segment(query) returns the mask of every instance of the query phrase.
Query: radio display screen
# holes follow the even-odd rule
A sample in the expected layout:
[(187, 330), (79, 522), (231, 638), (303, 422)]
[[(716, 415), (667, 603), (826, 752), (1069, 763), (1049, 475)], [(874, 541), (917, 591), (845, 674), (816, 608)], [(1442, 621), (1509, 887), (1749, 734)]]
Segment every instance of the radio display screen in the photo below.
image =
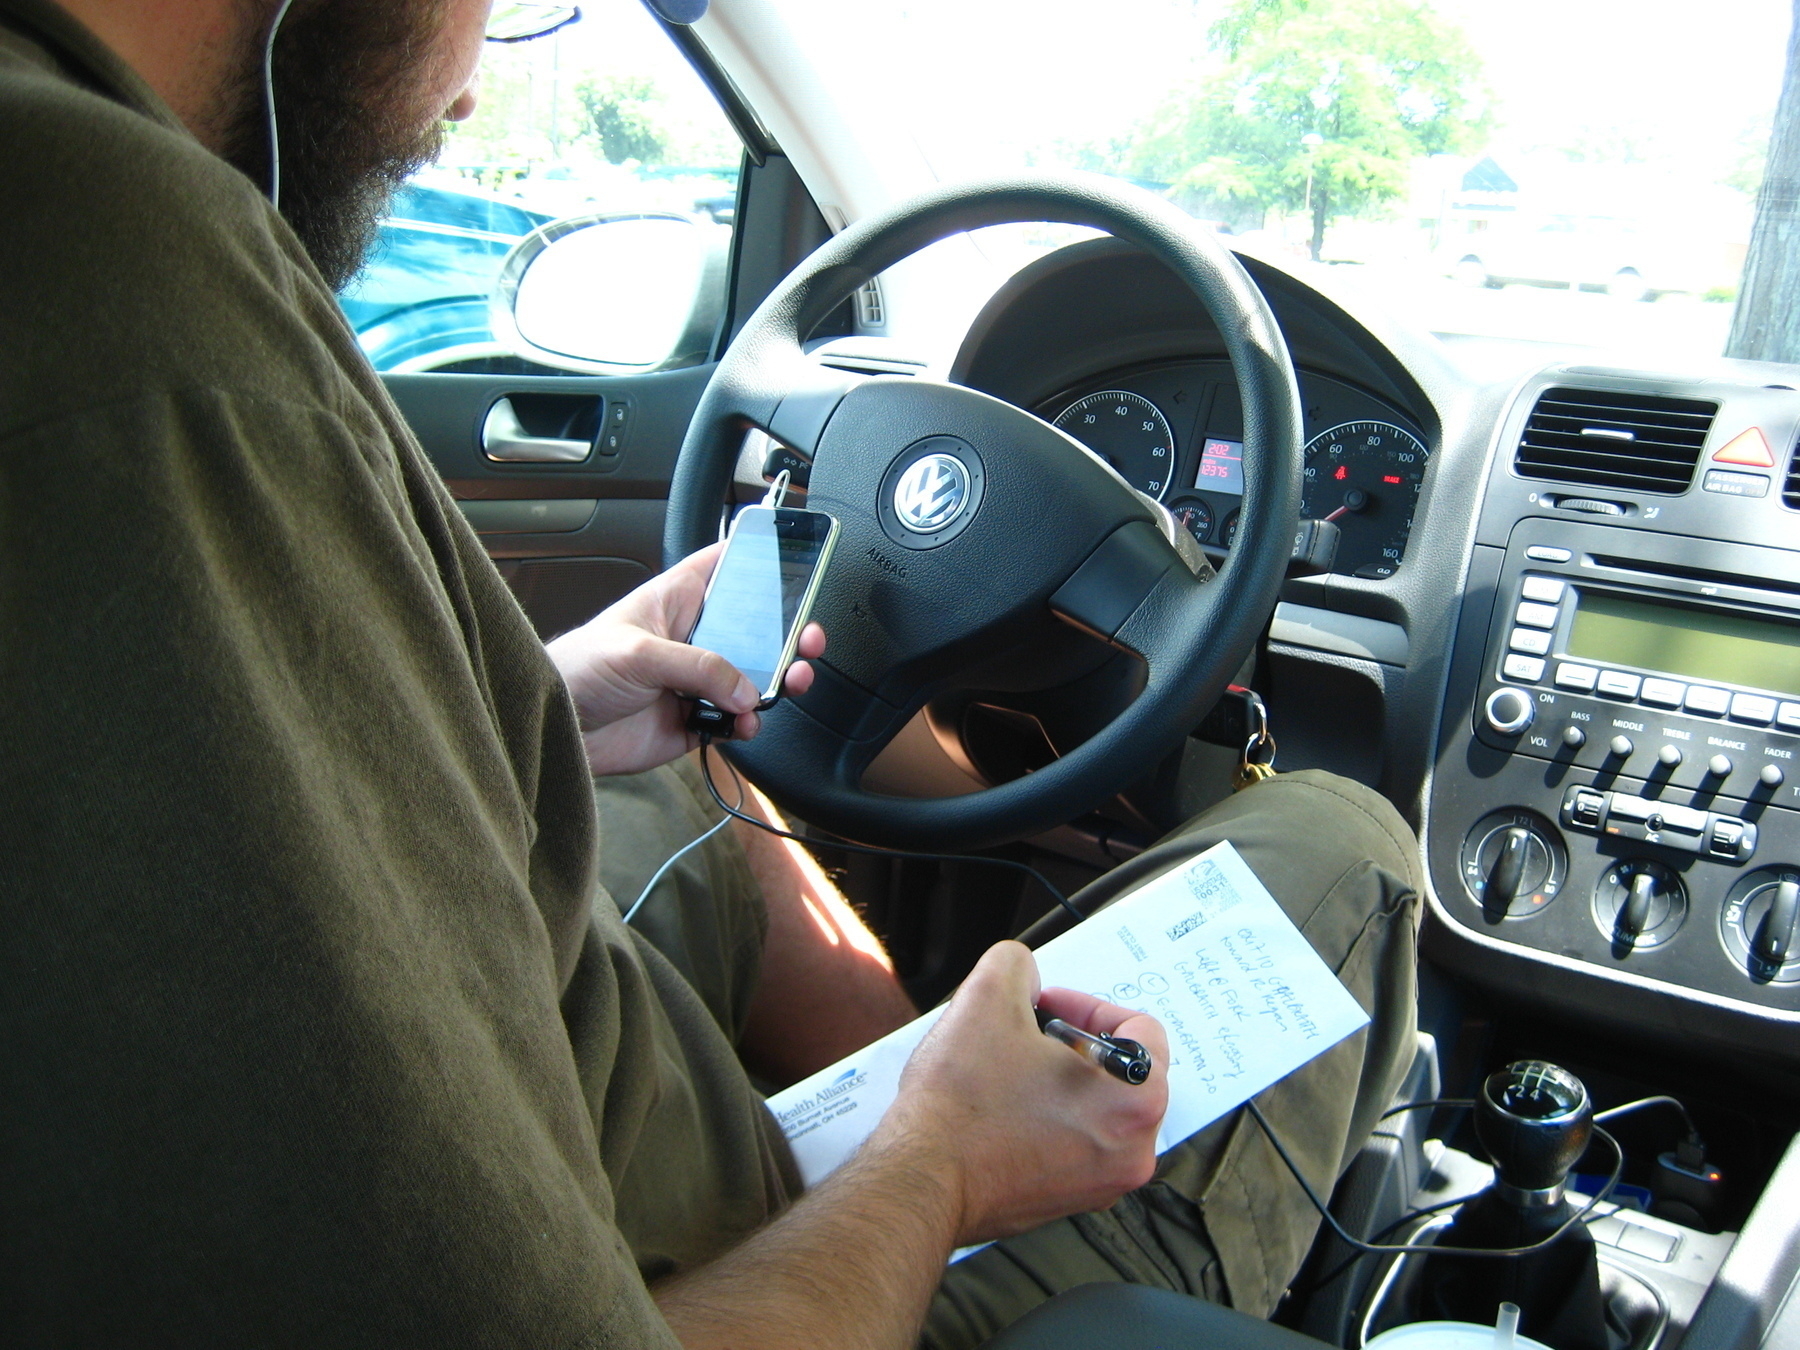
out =
[(1567, 646), (1568, 655), (1596, 661), (1640, 668), (1701, 680), (1788, 693), (1800, 692), (1800, 626), (1749, 616), (1644, 601), (1582, 589)]

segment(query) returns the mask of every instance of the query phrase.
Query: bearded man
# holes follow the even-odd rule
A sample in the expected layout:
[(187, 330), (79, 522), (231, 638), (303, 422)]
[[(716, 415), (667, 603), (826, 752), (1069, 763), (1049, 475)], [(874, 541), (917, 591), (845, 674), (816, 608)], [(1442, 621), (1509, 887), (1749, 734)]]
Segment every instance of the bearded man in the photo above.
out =
[[(728, 847), (716, 905), (669, 951), (626, 928), (600, 885), (592, 776), (647, 771), (689, 748), (674, 690), (711, 699), (754, 735), (754, 690), (735, 669), (681, 643), (715, 554), (690, 559), (545, 652), (403, 424), (335, 307), (392, 186), (432, 154), (440, 118), (467, 114), (487, 0), (227, 0), (0, 0), (0, 354), (0, 755), (14, 783), (0, 827), (0, 1340), (9, 1345), (204, 1345), (881, 1346), (974, 1344), (1054, 1289), (1089, 1279), (1142, 1279), (1267, 1312), (1309, 1241), (1313, 1218), (1254, 1137), (1222, 1125), (1173, 1153), (1148, 1187), (1165, 1086), (1116, 1084), (1035, 1030), (1035, 968), (1017, 943), (988, 952), (908, 1068), (899, 1099), (853, 1162), (801, 1197), (787, 1149), (738, 1061), (755, 1050), (754, 1012), (792, 1024), (811, 956), (786, 929), (798, 862)], [(1341, 779), (1295, 774), (1258, 787), (1192, 828), (1197, 847), (1228, 834), (1378, 1020), (1281, 1086), (1322, 1182), (1359, 1145), (1410, 1052), (1415, 846), (1390, 806)], [(1049, 1012), (1166, 1050), (1156, 1023), (1066, 991), (1042, 991)], [(902, 1013), (863, 968), (864, 1038)], [(279, 141), (270, 142), (264, 71), (270, 36)], [(943, 1274), (954, 1245), (1007, 1241)]]

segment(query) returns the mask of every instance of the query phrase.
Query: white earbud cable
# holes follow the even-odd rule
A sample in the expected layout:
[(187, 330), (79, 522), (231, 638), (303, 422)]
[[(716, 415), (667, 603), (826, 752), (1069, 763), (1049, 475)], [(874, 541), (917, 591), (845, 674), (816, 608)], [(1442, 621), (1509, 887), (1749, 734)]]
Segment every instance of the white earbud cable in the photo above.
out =
[(267, 194), (272, 205), (279, 209), (281, 172), (280, 167), (280, 149), (273, 76), (273, 49), (276, 38), (293, 0), (280, 0), (267, 34), (263, 49), (262, 75), (269, 155)]

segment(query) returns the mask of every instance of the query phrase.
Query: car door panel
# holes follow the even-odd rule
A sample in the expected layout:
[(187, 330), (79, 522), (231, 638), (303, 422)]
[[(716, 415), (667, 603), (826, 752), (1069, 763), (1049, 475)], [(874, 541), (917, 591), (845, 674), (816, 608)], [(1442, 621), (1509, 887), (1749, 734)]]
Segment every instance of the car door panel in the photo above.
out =
[[(447, 374), (388, 374), (383, 377), (402, 412), (542, 636), (547, 638), (580, 624), (661, 568), (662, 520), (673, 467), (691, 415), (711, 373), (711, 365), (643, 375), (598, 377)], [(523, 433), (552, 442), (590, 441), (590, 451), (579, 462), (495, 460), (484, 447), (484, 428), (496, 403), (511, 400)]]
[[(710, 364), (676, 370), (619, 376), (517, 375), (428, 372), (383, 374), (393, 397), (537, 628), (546, 639), (579, 624), (660, 569), (663, 512), (676, 459), (689, 421), (714, 367)], [(790, 269), (831, 235), (829, 228), (787, 158), (769, 148), (742, 162), (722, 339), (735, 331)], [(578, 459), (531, 462), (496, 459), (483, 448), (489, 414), (502, 399), (508, 400), (523, 438), (566, 443), (540, 448), (552, 454), (573, 453), (568, 442), (593, 440), (595, 449)], [(856, 331), (848, 301), (815, 330), (820, 339)], [(611, 421), (623, 407), (627, 416), (622, 432)], [(623, 437), (615, 450), (605, 442), (615, 433)]]

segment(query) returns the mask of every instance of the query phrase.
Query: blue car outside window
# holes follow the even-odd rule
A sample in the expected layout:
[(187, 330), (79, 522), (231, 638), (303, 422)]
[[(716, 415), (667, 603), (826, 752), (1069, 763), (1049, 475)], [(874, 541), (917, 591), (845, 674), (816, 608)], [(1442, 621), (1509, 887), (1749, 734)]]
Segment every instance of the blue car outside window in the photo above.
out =
[(425, 369), (500, 356), (487, 319), (488, 296), (504, 258), (518, 240), (553, 217), (486, 196), (414, 183), (397, 193), (366, 268), (340, 295), (340, 302), (363, 348), (378, 370)]

